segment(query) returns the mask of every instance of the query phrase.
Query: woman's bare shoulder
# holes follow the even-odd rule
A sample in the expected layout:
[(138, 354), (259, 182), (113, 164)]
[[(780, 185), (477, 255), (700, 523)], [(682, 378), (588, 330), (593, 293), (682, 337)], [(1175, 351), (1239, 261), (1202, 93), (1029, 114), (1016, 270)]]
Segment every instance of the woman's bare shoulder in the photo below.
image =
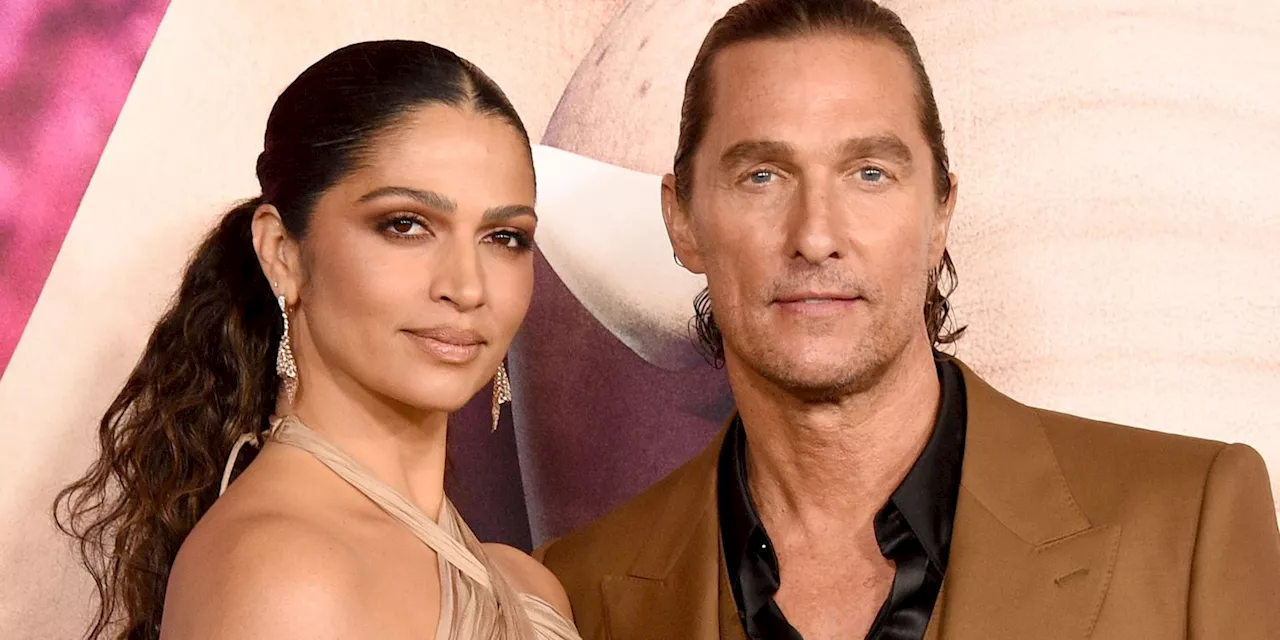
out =
[(367, 638), (369, 631), (361, 617), (372, 609), (365, 604), (359, 551), (334, 527), (302, 515), (229, 506), (203, 519), (183, 544), (171, 572), (166, 597), (162, 636), (167, 640), (196, 637), (225, 639), (266, 637), (281, 638)]
[(538, 597), (550, 604), (567, 619), (572, 620), (571, 606), (567, 594), (556, 576), (546, 567), (523, 551), (504, 544), (484, 543), (483, 547), (490, 560), (517, 591)]

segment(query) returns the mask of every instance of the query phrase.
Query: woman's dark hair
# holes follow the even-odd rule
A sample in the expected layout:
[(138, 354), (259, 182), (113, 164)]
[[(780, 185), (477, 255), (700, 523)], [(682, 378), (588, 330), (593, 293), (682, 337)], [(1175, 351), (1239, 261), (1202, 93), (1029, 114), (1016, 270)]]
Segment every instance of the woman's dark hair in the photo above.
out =
[[(951, 190), (949, 163), (942, 125), (930, 81), (914, 39), (895, 13), (871, 0), (747, 0), (731, 9), (711, 27), (695, 58), (685, 85), (674, 171), (676, 197), (687, 204), (692, 194), (692, 162), (712, 116), (713, 62), (718, 53), (735, 44), (772, 39), (791, 39), (819, 33), (836, 33), (856, 37), (880, 39), (892, 43), (907, 57), (916, 81), (919, 123), (932, 153), (935, 192), (939, 201), (945, 201)], [(957, 284), (956, 271), (950, 255), (945, 248), (940, 263), (930, 273), (923, 313), (929, 337), (935, 348), (957, 341), (966, 328), (950, 328), (950, 295)], [(694, 300), (695, 315), (691, 325), (701, 351), (716, 366), (723, 364), (724, 349), (722, 336), (713, 316), (710, 292), (704, 289)]]
[(306, 70), (282, 92), (271, 111), (256, 172), (263, 195), (231, 208), (195, 251), (173, 302), (159, 320), (136, 366), (98, 424), (100, 455), (83, 477), (59, 493), (53, 511), (59, 529), (78, 540), (81, 557), (96, 584), (100, 605), (86, 638), (158, 639), (167, 580), (181, 543), (218, 496), (222, 467), (240, 433), (263, 435), (264, 423), (275, 408), (281, 382), (274, 369), (274, 352), (284, 328), (272, 289), (263, 274), (252, 243), (251, 221), (259, 204), (275, 205), (290, 236), (303, 239), (317, 198), (365, 162), (382, 135), (394, 131), (415, 108), (442, 104), (493, 116), (513, 126), (528, 145), (528, 134), (514, 109), (498, 86), (475, 66), (447, 50), (423, 42), (383, 41), (354, 44), (333, 52)]

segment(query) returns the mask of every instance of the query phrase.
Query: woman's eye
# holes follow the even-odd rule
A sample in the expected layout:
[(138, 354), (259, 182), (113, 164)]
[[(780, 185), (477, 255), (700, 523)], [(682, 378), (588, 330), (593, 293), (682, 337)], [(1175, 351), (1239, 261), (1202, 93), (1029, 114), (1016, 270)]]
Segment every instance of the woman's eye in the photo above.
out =
[(403, 217), (391, 220), (387, 225), (387, 229), (397, 235), (404, 236), (418, 235), (425, 230), (422, 224), (411, 218)]
[(492, 242), (497, 245), (503, 248), (519, 251), (529, 249), (532, 244), (526, 234), (512, 231), (499, 231), (490, 236)]

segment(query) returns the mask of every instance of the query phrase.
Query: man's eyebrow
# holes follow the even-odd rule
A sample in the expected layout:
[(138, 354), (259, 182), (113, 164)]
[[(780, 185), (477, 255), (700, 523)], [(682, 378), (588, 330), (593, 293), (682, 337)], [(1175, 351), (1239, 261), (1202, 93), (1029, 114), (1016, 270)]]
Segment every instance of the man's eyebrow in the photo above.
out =
[(397, 186), (388, 186), (375, 189), (361, 196), (357, 201), (363, 203), (385, 197), (407, 197), (433, 209), (446, 213), (453, 213), (457, 207), (456, 203), (453, 199), (433, 191)]
[[(877, 157), (907, 165), (911, 164), (913, 157), (909, 147), (898, 136), (891, 134), (880, 134), (849, 138), (839, 143), (838, 149), (841, 157), (848, 158), (858, 158)], [(786, 142), (771, 140), (746, 140), (733, 145), (721, 154), (719, 164), (721, 171), (730, 170), (735, 167), (767, 159), (788, 160), (796, 155), (795, 147)]]
[(720, 155), (719, 166), (722, 171), (768, 158), (788, 159), (795, 156), (795, 148), (788, 143), (774, 140), (745, 140), (731, 146)]
[(874, 135), (849, 138), (840, 143), (840, 156), (846, 158), (862, 158), (877, 157), (897, 162), (904, 165), (910, 165), (913, 157), (909, 147), (898, 136), (891, 134)]

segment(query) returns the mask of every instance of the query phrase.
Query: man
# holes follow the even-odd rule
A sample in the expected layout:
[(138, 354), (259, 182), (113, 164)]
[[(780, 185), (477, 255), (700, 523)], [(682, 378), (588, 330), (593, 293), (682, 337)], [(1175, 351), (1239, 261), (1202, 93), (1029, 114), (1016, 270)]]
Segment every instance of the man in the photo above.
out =
[(664, 216), (678, 262), (708, 278), (707, 294), (699, 299), (699, 334), (711, 355), (723, 361), (737, 408), (726, 429), (704, 452), (636, 499), (595, 523), (544, 547), (537, 554), (564, 582), (583, 638), (975, 638), (1280, 638), (1280, 539), (1264, 463), (1253, 449), (1110, 425), (1027, 407), (999, 394), (959, 362), (934, 350), (959, 336), (948, 328), (947, 284), (954, 274), (945, 244), (956, 193), (932, 91), (913, 39), (894, 14), (867, 0), (748, 0), (715, 23), (688, 76), (674, 171), (662, 184)]

